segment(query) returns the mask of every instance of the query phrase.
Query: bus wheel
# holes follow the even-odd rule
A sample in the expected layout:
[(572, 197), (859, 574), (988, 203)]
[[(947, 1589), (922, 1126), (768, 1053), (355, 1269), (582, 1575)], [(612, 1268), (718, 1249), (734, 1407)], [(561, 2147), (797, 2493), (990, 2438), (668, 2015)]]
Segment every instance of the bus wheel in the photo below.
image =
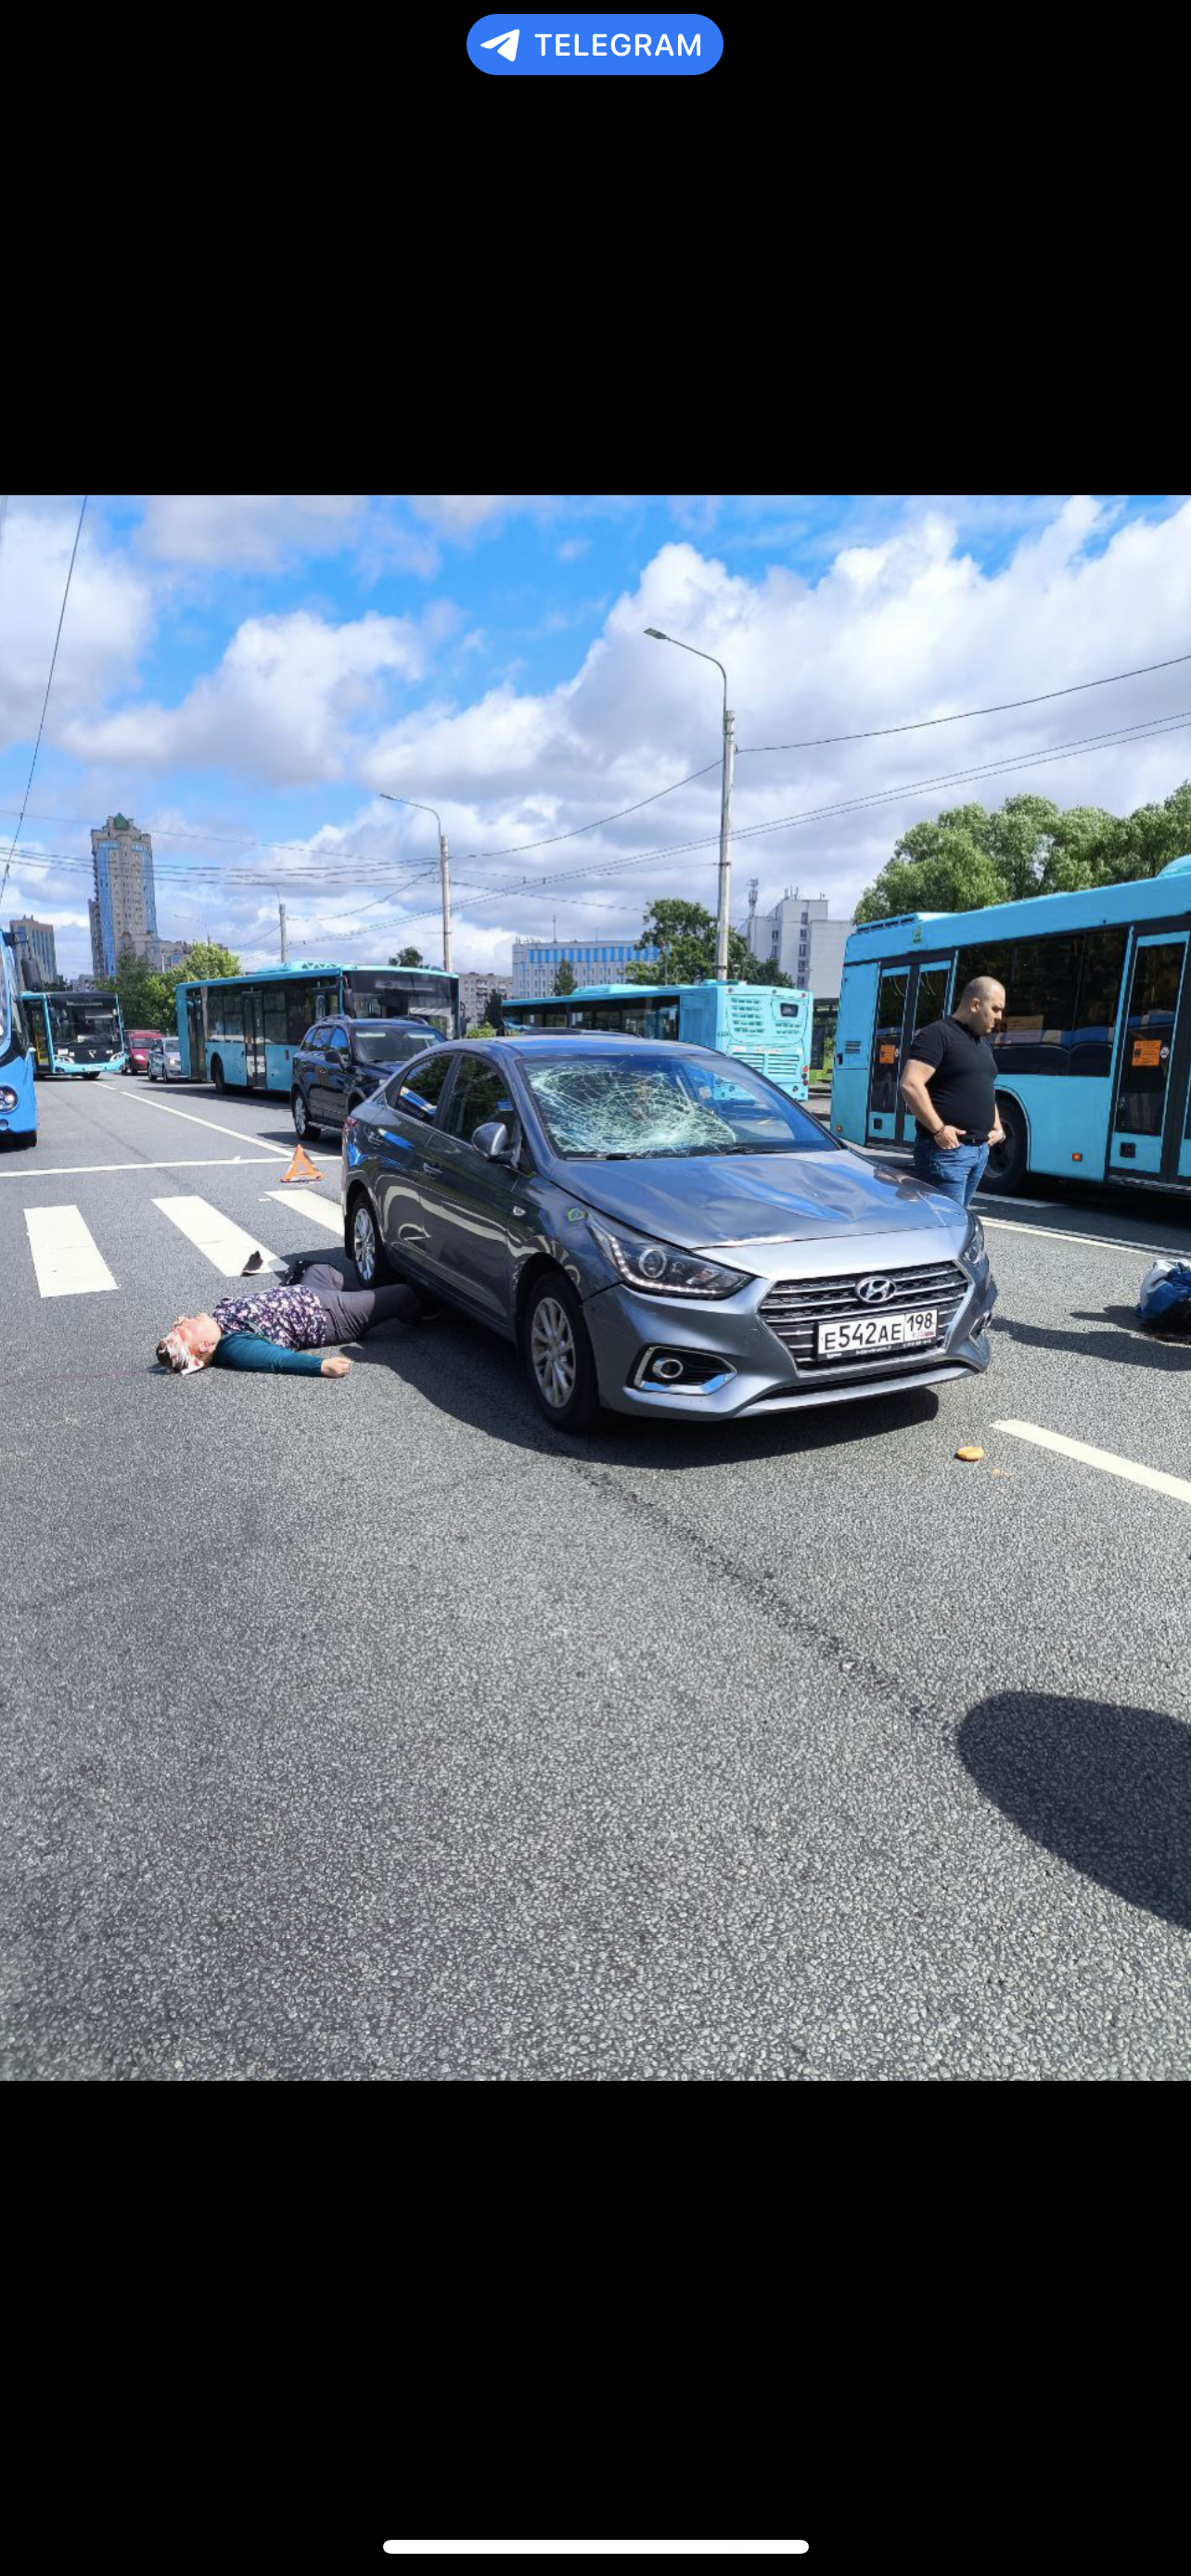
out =
[(984, 1184), (991, 1184), (1009, 1193), (1017, 1191), (1026, 1176), (1028, 1164), (1028, 1141), (1023, 1114), (1009, 1100), (998, 1100), (998, 1106), (1005, 1137), (1003, 1143), (990, 1148)]
[(212, 1060), (211, 1073), (212, 1083), (217, 1093), (221, 1095), (226, 1091), (226, 1082), (221, 1058), (216, 1057)]

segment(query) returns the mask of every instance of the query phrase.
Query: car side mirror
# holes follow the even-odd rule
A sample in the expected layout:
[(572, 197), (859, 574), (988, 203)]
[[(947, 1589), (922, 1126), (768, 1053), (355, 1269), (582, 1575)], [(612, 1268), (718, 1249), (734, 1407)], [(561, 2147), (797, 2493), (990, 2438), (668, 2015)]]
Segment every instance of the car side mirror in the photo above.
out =
[(471, 1141), (474, 1148), (483, 1158), (490, 1161), (503, 1160), (512, 1161), (516, 1158), (510, 1143), (509, 1131), (504, 1121), (489, 1121), (483, 1123), (474, 1131)]

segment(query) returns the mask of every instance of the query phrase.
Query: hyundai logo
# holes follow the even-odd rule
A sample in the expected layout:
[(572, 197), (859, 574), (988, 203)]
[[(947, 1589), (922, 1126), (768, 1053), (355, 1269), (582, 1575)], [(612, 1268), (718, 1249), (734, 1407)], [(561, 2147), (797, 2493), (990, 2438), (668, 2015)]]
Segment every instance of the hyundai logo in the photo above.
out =
[(870, 1276), (860, 1280), (857, 1285), (857, 1295), (867, 1305), (880, 1305), (886, 1303), (894, 1293), (894, 1283), (891, 1278), (883, 1276)]

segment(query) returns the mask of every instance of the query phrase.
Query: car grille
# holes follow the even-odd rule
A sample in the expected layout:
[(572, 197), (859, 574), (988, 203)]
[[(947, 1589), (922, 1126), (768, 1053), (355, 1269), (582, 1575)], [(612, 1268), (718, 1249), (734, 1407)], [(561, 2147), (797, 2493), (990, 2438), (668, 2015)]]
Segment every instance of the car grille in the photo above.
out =
[[(893, 1368), (941, 1348), (950, 1325), (971, 1284), (965, 1273), (951, 1262), (881, 1272), (872, 1269), (843, 1276), (777, 1282), (759, 1306), (759, 1314), (786, 1346), (800, 1371), (812, 1373)], [(883, 1355), (863, 1354), (850, 1359), (815, 1355), (817, 1323), (855, 1315), (886, 1315), (930, 1305), (938, 1310), (939, 1326), (933, 1341), (916, 1343), (900, 1351)], [(886, 1275), (894, 1281), (894, 1294), (881, 1306), (870, 1306), (856, 1293), (860, 1279)]]

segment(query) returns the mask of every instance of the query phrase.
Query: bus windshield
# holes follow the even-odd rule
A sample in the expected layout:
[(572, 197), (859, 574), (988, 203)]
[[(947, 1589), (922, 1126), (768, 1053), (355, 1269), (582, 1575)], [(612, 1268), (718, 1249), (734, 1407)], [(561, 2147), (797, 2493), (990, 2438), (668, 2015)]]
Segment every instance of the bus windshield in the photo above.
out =
[(655, 1056), (642, 1051), (612, 1058), (582, 1053), (557, 1056), (535, 1049), (521, 1067), (554, 1150), (564, 1158), (651, 1159), (666, 1156), (788, 1153), (794, 1150), (834, 1150), (833, 1140), (790, 1099), (740, 1065), (728, 1068), (670, 1046)]
[(63, 1063), (106, 1063), (121, 1051), (118, 1019), (114, 1003), (107, 997), (93, 997), (79, 1001), (55, 995), (49, 1001), (54, 1054)]

